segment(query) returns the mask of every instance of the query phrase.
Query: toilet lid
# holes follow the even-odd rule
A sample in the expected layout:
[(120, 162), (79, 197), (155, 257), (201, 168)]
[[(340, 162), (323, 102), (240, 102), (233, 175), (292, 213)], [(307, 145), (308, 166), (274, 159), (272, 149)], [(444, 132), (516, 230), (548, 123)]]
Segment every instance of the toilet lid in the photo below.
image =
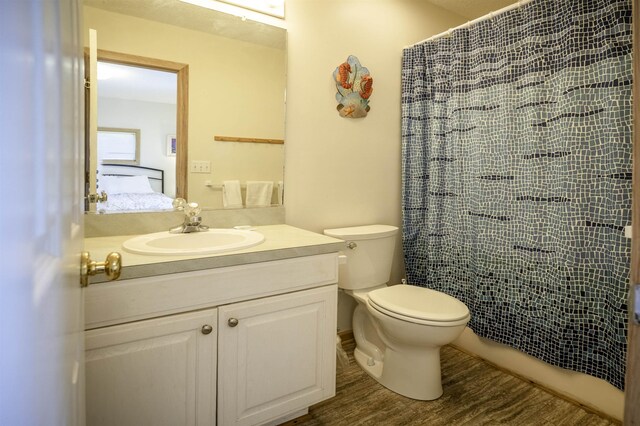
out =
[(455, 298), (443, 293), (433, 290), (421, 287), (410, 285), (397, 285), (375, 290), (369, 293), (369, 300), (373, 305), (381, 308), (387, 313), (393, 316), (394, 313), (400, 316), (422, 320), (445, 322), (457, 321), (465, 318), (469, 316), (469, 311), (465, 304)]

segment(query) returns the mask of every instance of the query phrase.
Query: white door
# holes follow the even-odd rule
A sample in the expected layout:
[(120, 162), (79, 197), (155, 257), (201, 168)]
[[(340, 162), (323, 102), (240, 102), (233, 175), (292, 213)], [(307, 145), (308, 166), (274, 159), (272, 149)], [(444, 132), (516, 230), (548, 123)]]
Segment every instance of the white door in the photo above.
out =
[(313, 404), (335, 395), (335, 345), (337, 286), (330, 286), (219, 307), (219, 338), (218, 347), (219, 365), (225, 366), (219, 370), (218, 386), (222, 391), (218, 392), (218, 424), (227, 426), (234, 425), (255, 425), (274, 420), (296, 411), (303, 410)]
[(215, 424), (217, 313), (215, 309), (200, 311), (90, 330), (86, 332), (86, 353), (87, 425), (92, 426), (136, 426), (143, 425), (164, 426), (189, 425), (210, 426)]
[(84, 425), (83, 386), (82, 295), (79, 285), (79, 263), (82, 240), (82, 162), (83, 92), (80, 25), (81, 9), (77, 0), (20, 1), (2, 0), (0, 10), (0, 127), (2, 138), (0, 145), (0, 242), (2, 250), (0, 267), (0, 423), (8, 425)]

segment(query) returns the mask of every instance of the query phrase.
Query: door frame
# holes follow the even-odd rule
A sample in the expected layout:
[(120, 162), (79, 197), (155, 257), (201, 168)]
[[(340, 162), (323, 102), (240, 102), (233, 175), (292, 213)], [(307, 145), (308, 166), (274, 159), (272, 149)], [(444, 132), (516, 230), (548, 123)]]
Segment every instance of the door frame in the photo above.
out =
[[(97, 48), (97, 61), (150, 69), (177, 74), (177, 90), (176, 139), (177, 143), (176, 156), (176, 194), (176, 198), (188, 198), (188, 139), (189, 79), (189, 65), (171, 61), (112, 51)], [(85, 48), (85, 78), (88, 78), (89, 68), (89, 48)], [(86, 135), (85, 147), (89, 145), (89, 135)], [(91, 111), (85, 111), (87, 119)]]
[(640, 325), (634, 324), (633, 317), (634, 283), (640, 283), (640, 113), (639, 109), (640, 101), (640, 87), (638, 83), (640, 76), (640, 18), (640, 0), (633, 0), (632, 10), (633, 30), (633, 103), (632, 107), (633, 115), (632, 122), (633, 128), (632, 183), (633, 187), (632, 206), (632, 237), (630, 295), (629, 305), (630, 309), (629, 323), (625, 396), (624, 425), (640, 425)]

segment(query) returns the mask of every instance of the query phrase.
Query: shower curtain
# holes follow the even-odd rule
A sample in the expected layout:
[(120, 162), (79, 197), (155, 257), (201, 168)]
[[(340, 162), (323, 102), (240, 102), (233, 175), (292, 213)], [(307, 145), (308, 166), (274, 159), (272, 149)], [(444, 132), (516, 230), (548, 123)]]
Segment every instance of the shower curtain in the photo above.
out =
[(470, 328), (478, 335), (511, 346), (554, 365), (599, 377), (622, 389), (624, 384), (630, 240), (624, 238), (624, 226), (630, 224), (631, 192), (631, 0), (535, 0), (529, 4), (404, 50), (402, 74), (403, 242), (408, 282), (442, 291), (462, 300), (471, 310)]

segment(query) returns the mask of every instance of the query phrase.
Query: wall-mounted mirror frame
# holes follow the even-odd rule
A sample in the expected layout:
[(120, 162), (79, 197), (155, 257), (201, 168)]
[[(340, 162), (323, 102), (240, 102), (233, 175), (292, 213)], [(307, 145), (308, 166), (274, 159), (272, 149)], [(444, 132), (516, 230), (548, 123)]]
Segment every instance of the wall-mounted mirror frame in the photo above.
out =
[[(284, 145), (217, 142), (214, 136), (228, 136), (246, 138), (285, 139), (284, 130), (285, 112), (284, 95), (286, 88), (286, 30), (193, 6), (174, 0), (162, 0), (163, 7), (159, 9), (157, 0), (84, 0), (84, 28), (88, 34), (94, 28), (99, 36), (95, 45), (101, 49), (189, 64), (189, 145), (187, 175), (187, 199), (197, 202), (205, 209), (224, 209), (221, 185), (226, 180), (239, 180), (243, 183), (250, 180), (283, 182), (284, 156)], [(141, 128), (142, 164), (146, 164), (146, 152), (149, 130), (130, 114), (124, 120), (108, 119), (97, 121), (104, 126)], [(109, 99), (107, 112), (122, 112), (117, 107), (121, 99), (127, 99), (129, 94), (115, 95), (103, 93), (100, 100)], [(210, 162), (210, 173), (191, 170), (193, 160)], [(148, 127), (158, 134), (151, 141), (160, 141), (167, 135), (176, 133), (174, 128), (156, 132), (156, 128)], [(172, 172), (167, 172), (168, 191), (174, 188)], [(124, 211), (107, 211), (111, 214), (130, 212)], [(85, 37), (85, 45), (90, 46), (89, 39)], [(169, 159), (175, 163), (176, 156)]]
[(188, 166), (188, 113), (189, 65), (185, 64), (153, 58), (110, 51), (101, 49), (97, 49), (97, 57), (98, 61), (151, 69), (175, 73), (177, 77), (177, 103), (176, 126), (176, 197), (185, 198), (188, 191), (188, 183), (187, 178)]

